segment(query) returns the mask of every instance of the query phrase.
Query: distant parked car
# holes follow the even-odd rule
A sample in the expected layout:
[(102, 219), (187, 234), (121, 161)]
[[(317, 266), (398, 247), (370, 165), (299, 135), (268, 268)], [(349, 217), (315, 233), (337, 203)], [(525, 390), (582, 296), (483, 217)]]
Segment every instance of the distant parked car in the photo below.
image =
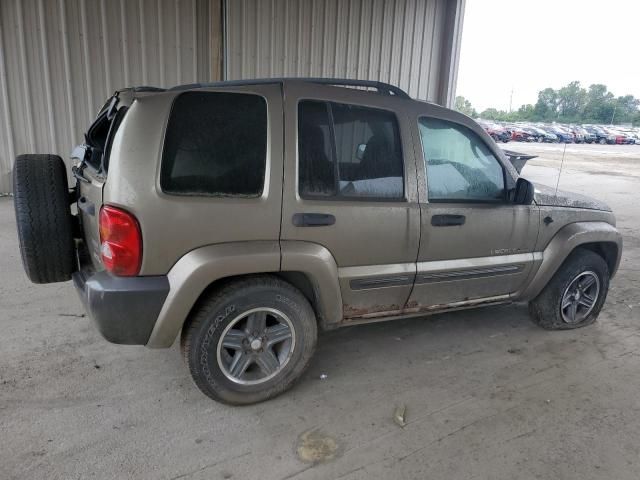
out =
[(635, 143), (635, 139), (631, 136), (631, 134), (625, 131), (617, 130), (612, 130), (612, 132), (615, 136), (615, 144), (633, 144)]
[(551, 143), (555, 143), (558, 141), (558, 137), (553, 133), (542, 128), (535, 126), (529, 127), (534, 131), (538, 133), (537, 141), (540, 142)]
[(497, 142), (501, 142), (508, 143), (511, 139), (511, 132), (501, 126), (497, 124), (485, 122), (478, 122), (491, 137)]
[(526, 142), (534, 141), (537, 136), (527, 129), (523, 127), (518, 126), (514, 126), (510, 128), (511, 132), (511, 140), (515, 141)]
[(600, 144), (604, 144), (608, 143), (609, 134), (602, 127), (590, 125), (586, 125), (588, 126), (584, 126), (585, 130), (596, 137), (594, 141)]
[(574, 143), (584, 143), (585, 141), (585, 137), (583, 132), (581, 128), (576, 126), (572, 126), (568, 128), (569, 133), (573, 134), (573, 139)]
[(539, 131), (530, 126), (525, 126), (527, 127), (523, 127), (523, 130), (527, 132), (529, 135), (529, 141), (534, 142), (540, 142), (544, 141), (544, 134), (539, 132)]
[(586, 143), (590, 144), (595, 142), (596, 140), (596, 135), (590, 132), (585, 128), (581, 126), (578, 126), (574, 128), (577, 129), (583, 135), (584, 139), (584, 143)]
[(557, 126), (548, 127), (550, 131), (556, 135), (558, 139), (558, 143), (573, 143), (574, 139), (573, 134), (568, 131), (561, 128)]

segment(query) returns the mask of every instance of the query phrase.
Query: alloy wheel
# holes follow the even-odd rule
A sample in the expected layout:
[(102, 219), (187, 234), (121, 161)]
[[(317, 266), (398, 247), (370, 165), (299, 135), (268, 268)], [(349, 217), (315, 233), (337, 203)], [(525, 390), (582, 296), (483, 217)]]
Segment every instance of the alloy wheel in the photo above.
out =
[(256, 308), (243, 313), (231, 321), (220, 337), (217, 348), (217, 360), (223, 374), (233, 382), (244, 385), (254, 385), (265, 382), (274, 377), (288, 364), (295, 347), (295, 332), (291, 320), (281, 311), (270, 308)]
[(565, 323), (573, 324), (581, 322), (591, 313), (598, 299), (600, 292), (600, 281), (596, 273), (592, 271), (585, 271), (576, 276), (567, 287), (564, 292), (562, 297), (560, 309), (562, 318)]

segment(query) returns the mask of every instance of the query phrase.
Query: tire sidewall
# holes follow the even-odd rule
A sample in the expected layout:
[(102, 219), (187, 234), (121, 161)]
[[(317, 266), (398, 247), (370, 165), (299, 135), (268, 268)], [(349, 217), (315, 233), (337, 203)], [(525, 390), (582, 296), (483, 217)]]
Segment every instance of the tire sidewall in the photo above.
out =
[[(558, 330), (565, 330), (583, 327), (595, 322), (606, 300), (609, 286), (609, 274), (606, 262), (598, 255), (590, 251), (580, 249), (572, 254), (568, 260), (535, 302), (540, 325), (546, 328)], [(587, 271), (592, 271), (597, 275), (600, 283), (600, 288), (595, 305), (587, 317), (579, 323), (566, 323), (563, 319), (560, 307), (564, 293), (569, 286), (578, 275)]]
[[(188, 361), (191, 372), (201, 380), (196, 382), (209, 396), (227, 403), (239, 404), (252, 403), (272, 397), (287, 389), (299, 376), (306, 367), (315, 349), (317, 329), (312, 309), (304, 297), (292, 288), (281, 288), (269, 286), (252, 286), (237, 290), (230, 295), (221, 297), (212, 309), (208, 309), (205, 316), (199, 324), (197, 330), (189, 333), (192, 337)], [(291, 322), (295, 333), (295, 345), (288, 362), (276, 376), (262, 383), (250, 385), (244, 385), (234, 382), (225, 375), (218, 363), (217, 350), (222, 333), (231, 322), (246, 311), (259, 307), (274, 308), (285, 314)]]

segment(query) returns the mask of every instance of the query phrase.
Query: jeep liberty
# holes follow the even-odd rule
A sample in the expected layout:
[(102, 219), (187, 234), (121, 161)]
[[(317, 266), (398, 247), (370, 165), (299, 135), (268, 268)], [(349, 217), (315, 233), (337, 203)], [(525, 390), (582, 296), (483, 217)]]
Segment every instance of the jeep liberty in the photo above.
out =
[(332, 79), (266, 79), (187, 85), (166, 89), (142, 87), (119, 90), (104, 105), (73, 154), (71, 171), (57, 155), (20, 155), (14, 167), (15, 207), (22, 259), (27, 275), (35, 284), (73, 280), (87, 311), (109, 342), (169, 348), (177, 338), (194, 382), (208, 397), (230, 404), (249, 404), (270, 398), (288, 389), (307, 367), (315, 350), (318, 330), (512, 302), (529, 302), (531, 319), (545, 329), (573, 329), (596, 321), (621, 257), (622, 243), (611, 209), (599, 201), (534, 185), (520, 176), (487, 133), (475, 121), (453, 110), (413, 99), (396, 87), (381, 82)]

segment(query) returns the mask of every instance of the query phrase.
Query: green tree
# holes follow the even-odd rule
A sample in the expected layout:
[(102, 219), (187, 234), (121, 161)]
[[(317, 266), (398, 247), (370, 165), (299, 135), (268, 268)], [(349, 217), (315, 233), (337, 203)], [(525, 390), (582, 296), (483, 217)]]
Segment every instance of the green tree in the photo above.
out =
[(587, 102), (587, 91), (581, 87), (579, 81), (574, 81), (563, 87), (557, 92), (557, 102), (559, 113), (559, 117), (563, 117), (568, 121), (574, 121), (580, 118)]
[(615, 107), (614, 96), (604, 84), (591, 84), (587, 92), (587, 100), (582, 117), (582, 121), (588, 123), (609, 123), (612, 119)]
[(558, 92), (552, 88), (546, 88), (538, 93), (538, 100), (534, 107), (534, 111), (535, 115), (538, 120), (552, 120), (557, 117), (558, 103)]
[(462, 96), (456, 96), (455, 100), (455, 104), (454, 109), (464, 114), (473, 118), (477, 117), (477, 113), (469, 100)]
[(497, 109), (493, 108), (489, 108), (480, 113), (480, 117), (484, 119), (495, 120), (502, 120), (505, 112), (498, 111)]
[(518, 120), (535, 120), (535, 107), (531, 104), (523, 105), (515, 112)]
[(640, 105), (640, 100), (630, 95), (626, 95), (617, 98), (614, 103), (615, 106), (612, 120), (616, 123), (632, 123), (638, 114), (638, 108)]
[[(480, 117), (488, 120), (509, 121), (555, 121), (563, 123), (576, 123), (627, 124), (640, 125), (640, 100), (631, 95), (616, 97), (603, 84), (592, 84), (585, 90), (578, 81), (573, 81), (558, 90), (547, 88), (538, 92), (538, 99), (535, 105), (528, 104), (520, 106), (516, 111), (508, 112), (494, 108), (489, 108), (480, 113)], [(477, 114), (471, 105), (464, 97), (456, 97), (456, 108), (461, 111), (472, 109), (473, 115)]]

